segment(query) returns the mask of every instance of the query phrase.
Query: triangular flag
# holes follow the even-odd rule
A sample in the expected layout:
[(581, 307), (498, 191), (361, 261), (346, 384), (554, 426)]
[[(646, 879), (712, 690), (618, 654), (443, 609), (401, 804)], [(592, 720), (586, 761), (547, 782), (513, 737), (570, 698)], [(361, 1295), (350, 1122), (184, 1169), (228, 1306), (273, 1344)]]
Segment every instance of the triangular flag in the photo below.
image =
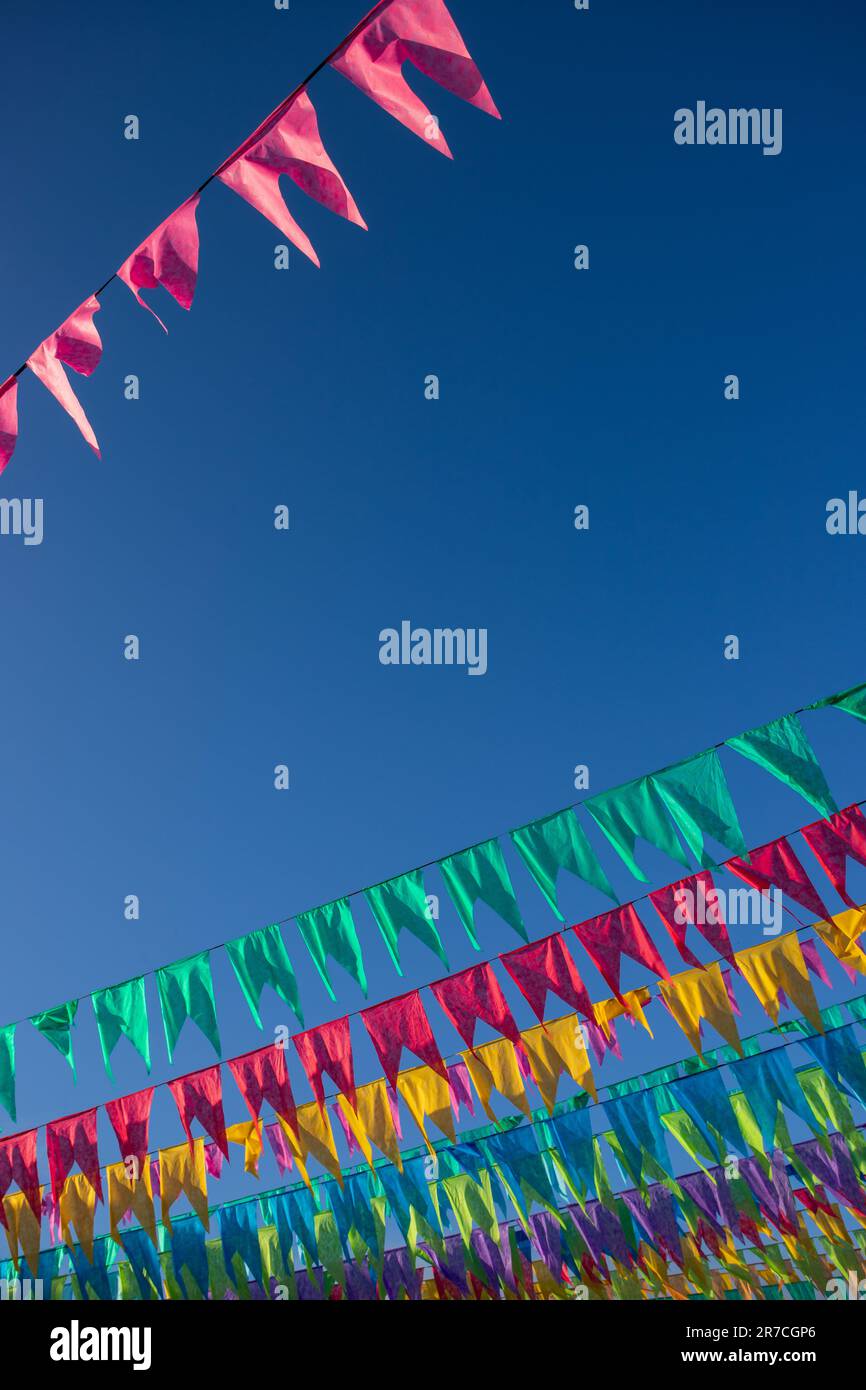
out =
[(320, 1108), (324, 1109), (323, 1073), (327, 1073), (354, 1106), (355, 1087), (351, 1038), (348, 1017), (343, 1017), (293, 1037), (293, 1041)]
[(491, 1105), (492, 1092), (496, 1091), (529, 1119), (531, 1114), (515, 1045), (508, 1039), (502, 1039), (465, 1053), (462, 1056), (482, 1106), (493, 1123), (500, 1122)]
[(439, 867), (465, 929), (474, 947), (479, 949), (474, 922), (475, 907), (478, 901), (484, 901), (526, 941), (527, 936), (508, 871), (498, 840), (492, 840), (441, 861)]
[(171, 1081), (169, 1087), (176, 1104), (191, 1150), (194, 1142), (191, 1132), (191, 1121), (196, 1118), (227, 1158), (228, 1154), (222, 1098), (221, 1069), (219, 1064)]
[(866, 819), (858, 806), (853, 805), (829, 817), (802, 828), (801, 833), (826, 872), (834, 888), (844, 902), (854, 909), (857, 905), (847, 892), (847, 857), (851, 857), (866, 866)]
[(42, 342), (26, 363), (78, 426), (83, 436), (97, 456), (101, 456), (96, 437), (63, 369), (64, 363), (81, 375), (90, 376), (98, 364), (102, 353), (102, 342), (93, 320), (101, 306), (97, 298), (91, 295), (52, 335)]
[(148, 1166), (149, 1136), (149, 1122), (154, 1090), (152, 1086), (138, 1092), (106, 1102), (105, 1108), (118, 1142), (119, 1150), (124, 1163), (131, 1159), (136, 1161), (138, 1175)]
[(399, 975), (403, 974), (399, 952), (399, 934), (406, 929), (440, 958), (447, 969), (451, 969), (438, 930), (431, 916), (421, 869), (411, 873), (366, 890), (365, 896), (384, 939), (394, 965)]
[(824, 816), (832, 814), (837, 808), (818, 761), (797, 716), (789, 715), (743, 734), (727, 740), (727, 745), (771, 773), (806, 799)]
[(113, 1079), (111, 1064), (111, 1054), (121, 1036), (126, 1036), (144, 1061), (149, 1074), (151, 1067), (148, 1019), (144, 977), (138, 977), (123, 984), (94, 992), (91, 997), (107, 1076)]
[(577, 818), (570, 809), (510, 832), (512, 840), (556, 916), (562, 921), (564, 917), (559, 908), (556, 885), (559, 871), (565, 869), (597, 889), (617, 903), (617, 897), (598, 858)]
[(486, 963), (468, 969), (431, 985), (433, 994), (467, 1046), (473, 1048), (476, 1024), (480, 1020), (515, 1043), (520, 1041), (519, 1030), (490, 964)]
[(120, 1224), (129, 1212), (133, 1213), (147, 1233), (154, 1247), (157, 1246), (156, 1223), (150, 1165), (145, 1165), (139, 1180), (130, 1177), (123, 1162), (106, 1167), (110, 1231), (113, 1239), (126, 1242), (126, 1233), (121, 1233)]
[(731, 1070), (758, 1124), (765, 1153), (770, 1154), (774, 1148), (779, 1105), (784, 1105), (818, 1135), (824, 1133), (823, 1128), (817, 1121), (798, 1082), (789, 1058), (783, 1048), (741, 1059), (731, 1064)]
[(808, 708), (815, 709), (827, 707), (835, 707), (844, 711), (861, 720), (866, 722), (866, 684), (862, 684), (817, 702)]
[(418, 991), (416, 990), (399, 998), (389, 1000), (382, 1004), (362, 1012), (361, 1017), (373, 1043), (387, 1079), (394, 1088), (404, 1047), (412, 1052), (419, 1060), (447, 1077), (447, 1072)]
[(351, 1106), (344, 1095), (339, 1094), (337, 1112), (347, 1132), (347, 1137), (352, 1136), (368, 1164), (373, 1167), (371, 1144), (375, 1144), (398, 1168), (402, 1167), (395, 1118), (399, 1120), (396, 1103), (393, 1096), (389, 1094), (384, 1081), (379, 1080), (357, 1088), (355, 1107)]
[(645, 840), (678, 862), (686, 869), (690, 867), (674, 828), (667, 816), (664, 802), (650, 777), (645, 777), (587, 800), (584, 805), (633, 875), (644, 883), (647, 879), (635, 860), (635, 848), (637, 837)]
[(579, 1022), (575, 1015), (567, 1016), (522, 1032), (522, 1044), (528, 1057), (532, 1074), (549, 1113), (553, 1113), (560, 1076), (565, 1072), (584, 1090), (597, 1099), (596, 1090), (586, 1046)]
[(729, 853), (745, 857), (747, 850), (717, 751), (713, 749), (654, 775), (651, 780), (660, 794), (691, 852), (702, 866), (712, 868), (714, 861), (704, 848), (704, 835), (708, 834), (726, 848)]
[(126, 283), (141, 306), (149, 311), (167, 332), (166, 326), (140, 293), (141, 289), (163, 286), (183, 309), (189, 310), (192, 304), (198, 273), (199, 240), (196, 218), (199, 196), (198, 192), (177, 209), (130, 255), (117, 272), (118, 277)]
[[(17, 1183), (35, 1214), (41, 1217), (42, 1205), (41, 1191), (37, 1163), (37, 1140), (38, 1130), (35, 1129), (0, 1140), (0, 1199), (5, 1197), (12, 1182)], [(0, 1222), (4, 1219), (0, 1208)]]
[(727, 861), (726, 867), (739, 878), (764, 892), (774, 887), (805, 908), (817, 918), (827, 920), (829, 913), (811, 882), (804, 867), (786, 838), (782, 838), (751, 852), (749, 863), (734, 859)]
[(655, 974), (668, 978), (670, 974), (632, 903), (574, 926), (573, 930), (610, 988), (622, 1003), (623, 996), (620, 991), (621, 958), (623, 954), (644, 965)]
[(698, 1054), (702, 1054), (701, 1025), (705, 1019), (740, 1053), (742, 1049), (727, 988), (720, 966), (717, 962), (709, 966), (682, 973), (658, 982), (662, 997), (672, 1016), (681, 1028)]
[(173, 1051), (184, 1024), (188, 1018), (196, 1023), (219, 1056), (221, 1051), (208, 950), (199, 954), (157, 970), (156, 977), (166, 1037), (169, 1061), (173, 1059)]
[(273, 925), (226, 943), (226, 950), (253, 1017), (258, 1027), (263, 1028), (259, 1008), (262, 989), (267, 985), (271, 986), (280, 998), (291, 1008), (302, 1025), (304, 1021), (299, 999), (296, 976), (277, 925)]
[(331, 1000), (336, 1000), (326, 961), (329, 956), (338, 962), (356, 982), (366, 998), (368, 991), (361, 950), (348, 899), (342, 899), (297, 917), (297, 925)]
[(791, 933), (738, 952), (736, 958), (741, 971), (762, 1005), (774, 1023), (778, 1021), (780, 1004), (779, 993), (783, 992), (820, 1033), (824, 1032), (823, 1023), (796, 933)]
[(13, 376), (6, 379), (0, 386), (0, 474), (5, 468), (13, 454), (17, 442), (18, 432), (17, 394), (18, 388), (17, 378)]
[(683, 960), (697, 969), (702, 964), (686, 944), (687, 925), (693, 925), (717, 953), (733, 964), (733, 947), (726, 927), (722, 897), (716, 888), (709, 870), (697, 874), (650, 894), (649, 899), (662, 921)]
[(97, 1109), (93, 1109), (52, 1122), (46, 1126), (46, 1144), (52, 1195), (55, 1201), (59, 1200), (64, 1184), (75, 1163), (93, 1187), (98, 1201), (103, 1199), (97, 1137)]
[(15, 1023), (0, 1028), (0, 1101), (14, 1122), (16, 1119), (15, 1070)]
[(427, 1134), (425, 1122), (428, 1116), (439, 1130), (447, 1136), (452, 1142), (456, 1142), (456, 1137), (449, 1082), (429, 1067), (421, 1067), (401, 1071), (398, 1077), (398, 1089), (422, 1135), (432, 1155), (436, 1153)]
[(561, 935), (556, 934), (500, 956), (502, 964), (530, 1005), (539, 1022), (543, 1022), (547, 993), (551, 992), (588, 1018), (595, 1019), (590, 997)]
[(187, 1143), (159, 1152), (159, 1181), (162, 1223), (171, 1232), (170, 1208), (182, 1193), (186, 1195), (205, 1230), (209, 1230), (209, 1218), (204, 1150), (204, 1141), (200, 1138), (195, 1140), (192, 1150)]
[(285, 1048), (276, 1043), (267, 1047), (230, 1060), (228, 1065), (254, 1120), (259, 1121), (263, 1102), (267, 1101), (278, 1116), (287, 1121), (290, 1126), (294, 1125), (296, 1109), (286, 1062)]
[(82, 1174), (74, 1174), (67, 1179), (59, 1199), (59, 1204), (62, 1241), (72, 1249), (74, 1245), (72, 1234), (72, 1227), (86, 1257), (92, 1263), (94, 1251), (94, 1220), (96, 1201), (96, 1193), (90, 1181)]
[(31, 1017), (30, 1022), (66, 1059), (73, 1073), (73, 1079), (76, 1075), (72, 1039), (72, 1029), (75, 1024), (79, 1001), (74, 1000)]

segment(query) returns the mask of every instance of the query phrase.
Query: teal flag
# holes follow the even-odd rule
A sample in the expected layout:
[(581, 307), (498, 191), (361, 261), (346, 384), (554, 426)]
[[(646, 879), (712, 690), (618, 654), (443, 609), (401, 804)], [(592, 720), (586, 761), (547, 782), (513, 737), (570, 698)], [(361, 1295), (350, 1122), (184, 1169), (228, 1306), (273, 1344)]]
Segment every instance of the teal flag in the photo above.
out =
[(144, 1061), (149, 1074), (151, 1067), (148, 1017), (144, 981), (144, 977), (138, 977), (123, 984), (95, 992), (91, 997), (106, 1071), (109, 1078), (113, 1078), (110, 1057), (121, 1036), (127, 1037)]
[(368, 990), (361, 949), (348, 900), (342, 899), (297, 917), (297, 925), (331, 1000), (336, 1000), (328, 969), (328, 956), (340, 964), (358, 984), (366, 999)]
[(72, 1070), (73, 1078), (77, 1079), (73, 1053), (72, 1032), (78, 1009), (78, 999), (31, 1017), (31, 1023), (66, 1059)]
[(730, 855), (748, 860), (747, 849), (717, 751), (713, 749), (653, 775), (651, 779), (695, 859), (705, 868), (712, 868), (716, 861), (704, 850), (704, 834), (708, 835), (725, 847)]
[(173, 1060), (173, 1051), (184, 1024), (188, 1018), (196, 1023), (220, 1056), (221, 1049), (209, 957), (210, 952), (206, 951), (156, 971), (157, 983), (165, 1031), (169, 1061)]
[(418, 870), (365, 891), (365, 896), (382, 934), (398, 974), (403, 975), (400, 960), (398, 938), (403, 929), (408, 931), (438, 956), (448, 971), (450, 967), (439, 932), (430, 914), (422, 872)]
[(450, 894), (469, 938), (476, 950), (481, 949), (475, 932), (474, 919), (475, 906), (478, 901), (485, 902), (514, 929), (523, 940), (528, 939), (499, 842), (494, 839), (442, 861), (439, 866)]
[(813, 709), (834, 707), (848, 713), (866, 723), (866, 683), (817, 702), (808, 708)]
[(262, 1028), (259, 1006), (262, 989), (269, 984), (284, 1002), (292, 1009), (303, 1027), (304, 1021), (299, 998), (296, 976), (277, 925), (273, 925), (226, 943), (226, 950), (257, 1027)]
[(653, 784), (652, 778), (645, 777), (587, 800), (584, 805), (633, 875), (644, 883), (647, 879), (635, 860), (635, 844), (638, 836), (661, 850), (688, 870), (689, 864), (674, 828), (669, 819), (660, 793)]
[(797, 715), (789, 715), (743, 734), (727, 740), (727, 745), (759, 765), (796, 791), (814, 806), (822, 816), (829, 816), (838, 810), (822, 771)]
[(0, 1101), (13, 1121), (16, 1121), (15, 1069), (15, 1024), (11, 1024), (0, 1029)]
[(582, 827), (571, 810), (567, 810), (511, 832), (513, 842), (557, 918), (561, 921), (565, 919), (559, 907), (556, 887), (559, 870), (566, 869), (616, 902), (617, 897)]

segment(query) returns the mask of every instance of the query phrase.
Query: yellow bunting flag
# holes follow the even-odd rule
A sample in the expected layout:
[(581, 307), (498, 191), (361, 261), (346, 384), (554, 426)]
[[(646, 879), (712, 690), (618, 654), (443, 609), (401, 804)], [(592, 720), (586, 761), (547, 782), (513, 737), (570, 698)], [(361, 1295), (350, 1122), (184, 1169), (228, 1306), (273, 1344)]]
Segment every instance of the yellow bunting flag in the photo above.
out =
[(685, 972), (658, 982), (662, 996), (672, 1015), (698, 1054), (702, 1054), (701, 1024), (704, 1019), (719, 1032), (723, 1038), (742, 1055), (742, 1047), (726, 986), (719, 964), (715, 962), (708, 967)]
[(183, 1193), (187, 1197), (205, 1229), (209, 1231), (209, 1223), (204, 1145), (204, 1140), (195, 1139), (192, 1153), (187, 1142), (173, 1148), (159, 1151), (162, 1222), (171, 1232), (170, 1209), (175, 1200)]
[(342, 1113), (360, 1147), (366, 1162), (372, 1167), (373, 1161), (371, 1144), (376, 1146), (402, 1172), (402, 1161), (389, 1098), (385, 1081), (379, 1080), (358, 1088), (356, 1094), (356, 1108), (352, 1107), (347, 1097), (340, 1093), (337, 1099)]
[(489, 1118), (496, 1123), (498, 1119), (490, 1104), (491, 1093), (496, 1090), (527, 1117), (532, 1117), (517, 1059), (514, 1044), (507, 1039), (501, 1039), (478, 1048), (476, 1052), (468, 1051), (462, 1055), (482, 1105)]
[(650, 1002), (652, 996), (649, 987), (644, 986), (624, 994), (622, 999), (609, 999), (597, 1002), (593, 1005), (596, 1021), (603, 1031), (606, 1038), (610, 1038), (610, 1022), (626, 1013), (630, 1015), (645, 1028), (652, 1038), (652, 1032), (642, 1009)]
[(857, 943), (866, 926), (866, 910), (860, 908), (841, 913), (827, 921), (816, 921), (813, 925), (813, 929), (831, 952), (842, 964), (851, 968), (862, 974), (866, 974), (866, 955)]
[(61, 1192), (59, 1203), (62, 1237), (64, 1243), (72, 1247), (76, 1241), (70, 1228), (74, 1227), (75, 1234), (89, 1262), (93, 1262), (93, 1241), (96, 1194), (91, 1182), (82, 1172), (68, 1177)]
[(156, 1225), (152, 1188), (151, 1167), (149, 1162), (145, 1162), (142, 1174), (138, 1180), (130, 1179), (123, 1161), (106, 1167), (110, 1229), (112, 1239), (122, 1241), (118, 1223), (131, 1210), (149, 1236), (153, 1244), (157, 1246)]
[(821, 1034), (825, 1031), (814, 992), (796, 933), (790, 933), (760, 945), (737, 952), (735, 958), (744, 976), (773, 1022), (777, 1023), (780, 1009), (778, 994), (780, 989)]
[(523, 1032), (521, 1036), (534, 1078), (549, 1113), (553, 1112), (560, 1077), (564, 1071), (580, 1086), (597, 1100), (597, 1094), (580, 1020), (575, 1013)]
[(295, 1155), (299, 1171), (305, 1184), (312, 1190), (312, 1186), (307, 1171), (307, 1161), (311, 1155), (343, 1186), (343, 1177), (328, 1113), (315, 1103), (300, 1108), (296, 1113), (297, 1134), (280, 1116), (280, 1125)]
[(39, 1263), (41, 1236), (41, 1220), (35, 1215), (24, 1192), (3, 1198), (6, 1234), (10, 1255), (16, 1271), (20, 1274), (19, 1259), (19, 1246), (35, 1278)]
[(452, 1142), (456, 1142), (456, 1137), (449, 1082), (429, 1067), (420, 1067), (400, 1072), (397, 1079), (398, 1091), (405, 1101), (431, 1153), (435, 1152), (426, 1131), (425, 1121), (427, 1116)]
[(234, 1124), (226, 1129), (226, 1137), (228, 1141), (244, 1147), (245, 1155), (245, 1172), (258, 1178), (258, 1164), (263, 1150), (263, 1146), (260, 1126), (257, 1122), (251, 1120)]

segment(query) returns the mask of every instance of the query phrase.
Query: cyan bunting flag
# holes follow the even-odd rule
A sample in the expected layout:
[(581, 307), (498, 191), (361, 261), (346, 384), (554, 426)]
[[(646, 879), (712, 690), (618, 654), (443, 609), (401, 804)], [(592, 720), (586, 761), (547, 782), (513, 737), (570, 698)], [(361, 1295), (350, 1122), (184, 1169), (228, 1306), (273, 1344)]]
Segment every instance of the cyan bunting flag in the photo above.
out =
[(221, 1049), (210, 965), (209, 952), (206, 951), (156, 971), (157, 984), (165, 1031), (169, 1060), (173, 1058), (174, 1049), (181, 1031), (187, 1019), (191, 1019), (201, 1030), (219, 1056)]
[(143, 1300), (162, 1299), (164, 1295), (158, 1254), (146, 1231), (140, 1227), (122, 1230), (122, 1247), (127, 1257)]
[(834, 707), (849, 713), (862, 721), (866, 722), (866, 684), (861, 684), (838, 694), (823, 699), (808, 707), (814, 709), (829, 707)]
[(843, 1085), (859, 1102), (862, 1106), (866, 1107), (866, 1068), (853, 1024), (829, 1031), (823, 1036), (816, 1034), (799, 1040), (833, 1082)]
[(10, 1024), (0, 1029), (0, 1102), (7, 1111), (12, 1120), (16, 1121), (15, 1070), (15, 1024)]
[(714, 749), (671, 767), (653, 776), (651, 780), (660, 794), (691, 852), (703, 868), (714, 867), (714, 858), (704, 849), (704, 836), (708, 835), (725, 847), (729, 854), (747, 858), (746, 847), (718, 754)]
[(187, 1297), (189, 1297), (189, 1287), (182, 1275), (185, 1269), (195, 1283), (202, 1296), (206, 1297), (209, 1287), (209, 1269), (206, 1245), (206, 1233), (195, 1214), (172, 1219), (170, 1247), (175, 1278)]
[(31, 1017), (31, 1023), (66, 1059), (72, 1071), (74, 1080), (76, 1075), (72, 1038), (72, 1029), (75, 1024), (79, 1000), (74, 1000)]
[(461, 921), (475, 949), (480, 949), (475, 929), (475, 908), (478, 901), (486, 902), (525, 941), (527, 936), (508, 871), (498, 840), (493, 839), (471, 849), (442, 860), (439, 866)]
[(365, 896), (385, 942), (398, 975), (403, 975), (399, 949), (399, 935), (405, 929), (437, 955), (446, 968), (450, 968), (439, 932), (431, 915), (421, 869), (366, 890)]
[(250, 1274), (262, 1287), (264, 1283), (255, 1208), (255, 1204), (247, 1201), (224, 1206), (220, 1210), (220, 1233), (226, 1270), (229, 1280), (236, 1285), (240, 1277), (234, 1263), (234, 1256), (238, 1254)]
[(758, 1123), (765, 1152), (773, 1152), (779, 1107), (783, 1105), (802, 1120), (816, 1135), (824, 1134), (824, 1130), (817, 1120), (798, 1081), (786, 1052), (782, 1048), (739, 1060), (730, 1068)]
[(138, 977), (120, 985), (97, 991), (91, 996), (106, 1073), (112, 1080), (111, 1055), (121, 1036), (126, 1036), (144, 1061), (149, 1074), (151, 1069), (148, 1017), (144, 977)]
[(260, 1012), (260, 999), (264, 985), (270, 985), (281, 999), (289, 1006), (303, 1027), (304, 1020), (299, 998), (296, 976), (277, 925), (273, 925), (226, 943), (226, 950), (257, 1027), (263, 1028)]
[(510, 832), (511, 839), (554, 913), (560, 921), (565, 920), (558, 904), (557, 881), (560, 870), (565, 869), (618, 903), (617, 897), (598, 858), (577, 818), (570, 809)]
[(635, 1180), (639, 1182), (643, 1165), (643, 1153), (648, 1153), (663, 1169), (668, 1170), (670, 1163), (664, 1130), (661, 1124), (655, 1091), (644, 1091), (606, 1101), (604, 1109), (622, 1149), (629, 1168)]
[(830, 816), (837, 808), (818, 761), (797, 716), (789, 715), (743, 734), (727, 739), (727, 745), (763, 768), (804, 797), (824, 816)]
[(643, 777), (626, 785), (598, 795), (583, 803), (633, 876), (643, 882), (648, 880), (634, 858), (637, 837), (643, 839), (668, 855), (688, 870), (690, 866), (674, 828), (667, 816), (664, 802), (651, 777)]
[(348, 900), (342, 899), (299, 916), (296, 920), (302, 936), (331, 1000), (336, 999), (328, 968), (329, 957), (342, 966), (357, 984), (366, 999), (368, 990), (361, 949)]
[(592, 1124), (590, 1112), (584, 1109), (566, 1112), (547, 1121), (546, 1127), (553, 1140), (560, 1160), (579, 1200), (584, 1202), (595, 1191), (594, 1176), (594, 1154), (592, 1142)]
[[(738, 1125), (723, 1078), (718, 1070), (708, 1070), (671, 1082), (670, 1092), (678, 1106), (688, 1115), (708, 1144), (710, 1153), (721, 1156), (732, 1151), (745, 1154), (746, 1150), (742, 1134)], [(710, 1126), (719, 1133), (724, 1148), (722, 1154), (718, 1154), (718, 1142), (710, 1132)]]

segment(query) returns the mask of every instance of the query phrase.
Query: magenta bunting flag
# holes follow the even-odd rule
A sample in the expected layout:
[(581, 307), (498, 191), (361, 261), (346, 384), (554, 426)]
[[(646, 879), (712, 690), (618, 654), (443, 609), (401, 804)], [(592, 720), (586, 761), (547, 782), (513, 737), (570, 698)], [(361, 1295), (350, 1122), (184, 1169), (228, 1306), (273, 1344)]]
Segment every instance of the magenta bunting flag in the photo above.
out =
[(823, 867), (840, 898), (851, 908), (859, 906), (847, 893), (847, 858), (851, 857), (861, 864), (866, 865), (866, 819), (858, 806), (851, 806), (829, 817), (802, 828), (802, 835)]
[(279, 181), (281, 175), (289, 176), (302, 191), (332, 211), (366, 230), (366, 225), (345, 183), (326, 151), (320, 137), (315, 109), (307, 91), (301, 91), (275, 124), (252, 146), (244, 145), (218, 174), (221, 181), (242, 197), (267, 218), (297, 247), (318, 266), (320, 261), (309, 239), (289, 212), (280, 190)]
[(733, 948), (726, 925), (722, 900), (709, 871), (704, 871), (650, 894), (649, 899), (662, 921), (683, 960), (694, 968), (703, 968), (701, 963), (686, 944), (687, 925), (693, 925), (717, 953), (737, 969)]
[(828, 919), (829, 913), (811, 882), (803, 865), (785, 837), (781, 838), (751, 852), (749, 865), (740, 859), (726, 860), (726, 867), (738, 877), (762, 891), (774, 887), (805, 908), (819, 920)]
[(486, 963), (471, 968), (433, 984), (431, 988), (440, 1006), (446, 1014), (467, 1046), (474, 1051), (474, 1038), (477, 1021), (481, 1020), (514, 1043), (520, 1043), (519, 1030), (490, 964)]
[(352, 1050), (348, 1016), (292, 1037), (293, 1041), (320, 1108), (324, 1110), (323, 1072), (328, 1074), (354, 1107), (356, 1098)]
[(0, 1224), (8, 1225), (3, 1199), (14, 1181), (26, 1196), (28, 1203), (36, 1217), (41, 1220), (42, 1203), (37, 1161), (37, 1142), (38, 1130), (35, 1129), (0, 1140)]
[(46, 1128), (46, 1143), (52, 1196), (58, 1201), (66, 1180), (76, 1162), (93, 1188), (99, 1201), (103, 1200), (97, 1137), (97, 1109), (92, 1109), (49, 1123)]
[(98, 442), (82, 407), (69, 382), (62, 364), (85, 376), (91, 375), (100, 361), (102, 350), (101, 339), (93, 321), (101, 306), (97, 298), (91, 295), (50, 337), (43, 341), (26, 363), (43, 384), (54, 396), (78, 426), (83, 436), (97, 456), (101, 458)]
[(529, 1003), (539, 1022), (543, 1022), (547, 995), (550, 991), (590, 1019), (595, 1017), (592, 1002), (561, 935), (554, 935), (500, 956), (504, 967)]
[(227, 1158), (228, 1150), (222, 1101), (221, 1068), (218, 1064), (169, 1082), (169, 1088), (175, 1100), (191, 1151), (195, 1147), (190, 1125), (193, 1119), (197, 1119), (205, 1130), (217, 1144)]
[(274, 1123), (265, 1126), (265, 1133), (277, 1163), (281, 1176), (293, 1168), (293, 1155), (284, 1131), (279, 1124)]
[(494, 117), (500, 116), (479, 70), (472, 59), (453, 20), (442, 0), (391, 0), (332, 61), (332, 66), (404, 125), (450, 158), (452, 154), (431, 113), (405, 80), (401, 69), (406, 61), (453, 94)]
[(16, 445), (18, 434), (17, 392), (18, 388), (17, 378), (12, 376), (0, 385), (0, 474), (5, 468), (13, 454)]
[(275, 1112), (296, 1131), (296, 1108), (288, 1073), (284, 1048), (276, 1043), (267, 1047), (231, 1060), (228, 1064), (253, 1119), (259, 1121), (263, 1102), (269, 1103)]
[(196, 217), (199, 195), (195, 194), (165, 220), (127, 259), (116, 273), (129, 287), (139, 304), (153, 315), (166, 332), (166, 326), (147, 302), (141, 298), (140, 290), (163, 286), (183, 309), (189, 310), (192, 304), (198, 275), (199, 239)]
[(621, 956), (625, 955), (642, 964), (654, 973), (668, 979), (669, 973), (633, 904), (629, 904), (574, 926), (573, 930), (606, 982), (618, 999), (622, 1000), (620, 989)]
[(143, 1173), (147, 1161), (149, 1149), (149, 1124), (154, 1088), (148, 1087), (138, 1092), (106, 1102), (105, 1109), (117, 1139), (122, 1160), (135, 1159), (138, 1165), (138, 1172)]
[(398, 998), (389, 1000), (380, 1005), (363, 1011), (361, 1016), (374, 1045), (386, 1077), (392, 1087), (396, 1088), (402, 1053), (404, 1047), (447, 1080), (447, 1072), (418, 991), (416, 990)]
[(461, 1111), (461, 1106), (465, 1106), (471, 1117), (475, 1115), (474, 1093), (471, 1085), (469, 1073), (465, 1063), (461, 1060), (448, 1066), (447, 1070), (450, 1092), (451, 1103), (456, 1119), (460, 1121)]

